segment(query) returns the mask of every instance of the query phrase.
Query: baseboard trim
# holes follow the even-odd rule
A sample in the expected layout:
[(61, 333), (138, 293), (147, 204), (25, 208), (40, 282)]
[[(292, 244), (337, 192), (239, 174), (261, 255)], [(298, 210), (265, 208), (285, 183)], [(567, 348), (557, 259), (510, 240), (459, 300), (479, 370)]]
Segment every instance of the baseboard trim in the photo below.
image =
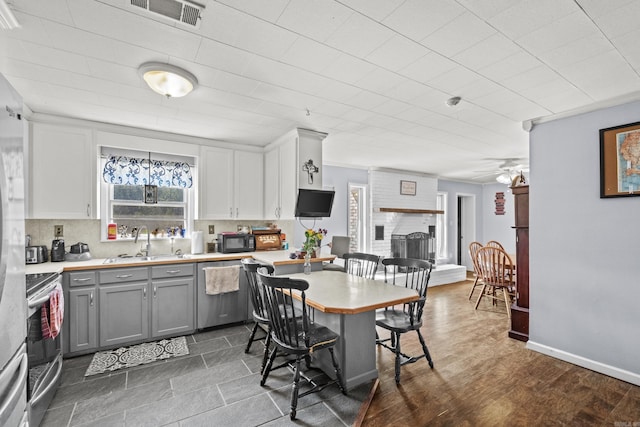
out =
[(526, 348), (585, 368), (613, 377), (632, 384), (640, 386), (640, 374), (632, 372), (586, 358), (551, 347), (528, 340)]

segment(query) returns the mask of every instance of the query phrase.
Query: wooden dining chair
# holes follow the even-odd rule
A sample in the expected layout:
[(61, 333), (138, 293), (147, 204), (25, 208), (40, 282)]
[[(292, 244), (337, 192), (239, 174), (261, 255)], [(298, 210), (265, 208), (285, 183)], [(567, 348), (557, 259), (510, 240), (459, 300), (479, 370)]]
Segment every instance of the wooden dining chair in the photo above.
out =
[[(258, 279), (262, 284), (271, 327), (271, 335), (272, 341), (275, 345), (271, 352), (265, 368), (262, 374), (260, 385), (264, 386), (273, 367), (273, 363), (278, 352), (292, 357), (293, 380), (291, 398), (290, 419), (295, 421), (298, 399), (311, 393), (318, 392), (332, 384), (337, 384), (343, 394), (346, 394), (341, 371), (334, 353), (334, 348), (340, 336), (328, 328), (312, 322), (309, 318), (309, 309), (306, 303), (305, 291), (309, 288), (308, 281), (284, 277), (270, 276), (265, 268), (258, 268)], [(310, 361), (312, 354), (324, 350), (329, 350), (336, 380), (319, 383), (312, 377), (303, 372), (301, 361), (305, 359), (307, 368), (311, 370)], [(300, 387), (299, 382), (301, 377), (311, 386), (303, 392), (299, 391)], [(294, 303), (294, 299), (289, 296), (299, 292), (301, 301)]]
[[(385, 258), (382, 262), (385, 267), (385, 282), (398, 286), (402, 286), (415, 290), (419, 296), (419, 299), (396, 307), (388, 307), (383, 310), (376, 312), (376, 326), (390, 331), (390, 338), (384, 339), (377, 339), (376, 343), (395, 353), (395, 378), (396, 384), (400, 384), (400, 370), (403, 365), (415, 362), (424, 357), (428, 362), (429, 366), (433, 368), (434, 364), (424, 339), (420, 331), (423, 323), (422, 318), (430, 276), (433, 264), (425, 260), (402, 258)], [(424, 354), (417, 356), (410, 356), (402, 352), (400, 340), (401, 335), (412, 331), (416, 331)]]
[[(255, 322), (244, 353), (249, 353), (251, 347), (253, 342), (259, 340), (264, 340), (264, 346), (263, 359), (260, 372), (264, 371), (268, 357), (271, 338), (270, 334), (271, 328), (268, 316), (267, 308), (264, 300), (264, 296), (257, 276), (257, 271), (259, 267), (264, 267), (270, 275), (274, 273), (274, 267), (270, 265), (263, 265), (251, 258), (243, 258), (241, 262), (249, 283), (249, 290), (250, 298), (253, 308), (252, 316)], [(255, 339), (258, 328), (266, 329), (264, 337)]]
[(485, 246), (492, 247), (496, 247), (500, 249), (505, 250), (505, 249), (501, 243), (495, 240), (491, 240), (487, 242)]
[[(509, 319), (511, 318), (510, 306), (512, 298), (515, 297), (515, 287), (513, 269), (514, 264), (508, 254), (503, 250), (497, 247), (489, 247), (485, 246), (479, 250), (477, 255), (480, 278), (482, 282), (482, 288), (476, 303), (475, 308), (477, 309), (483, 297), (491, 298), (495, 302), (504, 301)], [(488, 288), (489, 292), (485, 292)]]
[(344, 261), (344, 270), (346, 273), (374, 280), (377, 271), (381, 256), (365, 253), (355, 252), (353, 253), (347, 253), (343, 255)]
[(480, 272), (478, 264), (477, 254), (479, 249), (483, 247), (481, 243), (474, 241), (469, 244), (469, 250), (468, 248), (470, 258), (471, 258), (474, 271), (474, 277), (475, 277), (473, 285), (471, 287), (468, 298), (470, 301), (475, 289), (475, 288), (482, 285), (480, 278)]

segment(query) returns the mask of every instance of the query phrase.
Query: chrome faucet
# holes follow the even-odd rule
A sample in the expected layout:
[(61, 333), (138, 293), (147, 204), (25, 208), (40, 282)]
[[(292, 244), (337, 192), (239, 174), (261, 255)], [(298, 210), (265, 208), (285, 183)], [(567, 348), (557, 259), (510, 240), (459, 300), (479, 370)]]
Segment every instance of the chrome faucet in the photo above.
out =
[(146, 257), (149, 258), (151, 257), (151, 251), (150, 236), (150, 232), (149, 228), (145, 225), (141, 225), (137, 230), (135, 238), (134, 243), (137, 243), (140, 232), (143, 228), (146, 229), (147, 233)]

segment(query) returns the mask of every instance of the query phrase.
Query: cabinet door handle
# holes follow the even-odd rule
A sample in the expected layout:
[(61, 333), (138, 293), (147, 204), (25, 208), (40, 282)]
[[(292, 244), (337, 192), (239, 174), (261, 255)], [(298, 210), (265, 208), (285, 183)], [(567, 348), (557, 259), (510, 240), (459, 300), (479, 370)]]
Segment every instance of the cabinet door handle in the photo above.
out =
[(146, 287), (144, 287), (143, 290), (143, 298), (146, 299), (146, 292), (147, 294), (146, 290)]
[(154, 285), (153, 290), (153, 297), (156, 298), (157, 292), (157, 286)]
[(236, 208), (236, 218), (239, 217), (239, 208)]
[(177, 274), (181, 272), (181, 270), (167, 270), (166, 273), (169, 274)]
[(90, 278), (74, 278), (73, 281), (76, 282), (83, 282), (91, 280)]
[(87, 210), (86, 208), (87, 217), (90, 217), (90, 213), (91, 209), (90, 208), (90, 204), (87, 204)]
[(233, 218), (233, 209), (234, 208), (230, 207), (230, 218)]
[(124, 274), (122, 275), (117, 275), (116, 278), (121, 279), (129, 278), (133, 276), (133, 274)]
[(90, 294), (90, 306), (93, 306), (94, 304), (94, 296), (92, 291)]

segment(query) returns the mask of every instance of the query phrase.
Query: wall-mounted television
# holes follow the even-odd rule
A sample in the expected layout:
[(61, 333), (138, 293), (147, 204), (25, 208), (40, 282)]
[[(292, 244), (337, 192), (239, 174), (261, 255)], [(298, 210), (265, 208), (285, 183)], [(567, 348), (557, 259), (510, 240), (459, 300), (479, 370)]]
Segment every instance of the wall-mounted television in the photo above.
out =
[(299, 189), (295, 211), (295, 217), (310, 217), (314, 218), (321, 217), (330, 217), (335, 193), (335, 191), (329, 190)]

